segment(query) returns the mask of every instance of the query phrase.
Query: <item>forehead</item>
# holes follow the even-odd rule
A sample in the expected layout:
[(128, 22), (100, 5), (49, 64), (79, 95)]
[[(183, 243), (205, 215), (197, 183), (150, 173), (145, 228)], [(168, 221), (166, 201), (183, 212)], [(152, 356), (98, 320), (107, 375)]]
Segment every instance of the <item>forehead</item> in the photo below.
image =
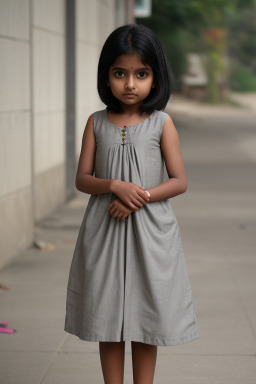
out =
[[(141, 59), (140, 55), (137, 53), (127, 53), (129, 54), (125, 54), (118, 57), (116, 59), (112, 64), (110, 67), (111, 68), (116, 67), (120, 67), (129, 69), (131, 67), (135, 67), (133, 68), (140, 67), (145, 67), (145, 66), (142, 62)], [(150, 68), (147, 64), (146, 66), (149, 67)]]

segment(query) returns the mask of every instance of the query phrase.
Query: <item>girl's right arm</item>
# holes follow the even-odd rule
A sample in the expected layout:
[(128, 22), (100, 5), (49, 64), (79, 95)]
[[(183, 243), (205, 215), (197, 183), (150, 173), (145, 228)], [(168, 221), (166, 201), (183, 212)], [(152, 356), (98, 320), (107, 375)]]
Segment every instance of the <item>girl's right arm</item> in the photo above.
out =
[(112, 179), (103, 179), (95, 177), (93, 175), (95, 161), (96, 145), (93, 126), (93, 114), (89, 116), (82, 138), (82, 143), (75, 183), (77, 189), (82, 192), (92, 194), (114, 193), (126, 204), (131, 208), (136, 210), (145, 205), (149, 198), (143, 187), (130, 182), (128, 182)]
[(103, 179), (97, 178), (93, 176), (96, 149), (96, 145), (93, 126), (93, 114), (91, 114), (88, 119), (83, 133), (81, 149), (78, 165), (75, 184), (76, 188), (80, 191), (89, 194), (94, 194), (111, 193), (113, 189), (111, 188), (113, 180), (111, 179)]

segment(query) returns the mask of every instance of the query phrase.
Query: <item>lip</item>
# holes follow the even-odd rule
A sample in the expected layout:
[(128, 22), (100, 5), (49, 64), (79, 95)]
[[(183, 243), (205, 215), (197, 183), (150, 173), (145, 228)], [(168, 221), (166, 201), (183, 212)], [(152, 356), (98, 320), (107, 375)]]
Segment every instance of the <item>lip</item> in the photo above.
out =
[(127, 93), (123, 95), (128, 97), (130, 96), (131, 97), (137, 96), (133, 93)]

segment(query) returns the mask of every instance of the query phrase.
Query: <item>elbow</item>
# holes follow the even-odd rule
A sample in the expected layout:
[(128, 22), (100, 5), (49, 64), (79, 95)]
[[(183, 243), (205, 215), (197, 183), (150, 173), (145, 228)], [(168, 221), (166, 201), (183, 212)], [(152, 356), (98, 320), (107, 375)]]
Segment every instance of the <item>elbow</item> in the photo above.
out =
[(78, 191), (81, 191), (81, 187), (79, 181), (79, 180), (77, 177), (75, 181), (75, 186)]
[(184, 192), (186, 192), (188, 187), (188, 183), (187, 178), (184, 182)]
[(80, 174), (82, 175), (77, 175), (75, 181), (75, 186), (78, 191), (85, 193), (92, 193), (88, 190), (92, 189), (90, 187), (90, 179), (88, 182), (87, 178), (88, 174)]
[(87, 175), (85, 174), (86, 175), (77, 176), (75, 182), (75, 186), (77, 190), (81, 192), (90, 194), (90, 181), (88, 182), (86, 178)]
[(185, 193), (186, 192), (188, 187), (188, 183), (187, 180), (184, 180), (181, 185), (181, 193)]
[(186, 180), (184, 187), (184, 192), (186, 192), (188, 187), (188, 182)]

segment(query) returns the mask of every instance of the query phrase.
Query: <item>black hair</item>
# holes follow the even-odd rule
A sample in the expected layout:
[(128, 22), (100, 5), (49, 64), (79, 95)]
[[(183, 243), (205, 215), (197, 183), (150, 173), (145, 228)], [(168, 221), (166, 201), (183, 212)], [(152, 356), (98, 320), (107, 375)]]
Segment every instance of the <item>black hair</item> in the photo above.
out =
[(112, 93), (110, 88), (107, 84), (108, 74), (109, 68), (118, 57), (128, 53), (135, 52), (139, 54), (142, 62), (150, 66), (153, 71), (154, 81), (155, 87), (151, 89), (150, 93), (143, 101), (141, 108), (141, 112), (147, 112), (151, 113), (155, 110), (163, 110), (165, 107), (173, 91), (174, 77), (170, 64), (165, 54), (161, 43), (159, 39), (151, 29), (141, 24), (127, 24), (116, 29), (109, 35), (104, 44), (99, 59), (97, 81), (97, 87), (99, 96), (103, 103), (107, 105), (107, 109), (113, 110), (120, 113), (121, 107), (119, 101)]

